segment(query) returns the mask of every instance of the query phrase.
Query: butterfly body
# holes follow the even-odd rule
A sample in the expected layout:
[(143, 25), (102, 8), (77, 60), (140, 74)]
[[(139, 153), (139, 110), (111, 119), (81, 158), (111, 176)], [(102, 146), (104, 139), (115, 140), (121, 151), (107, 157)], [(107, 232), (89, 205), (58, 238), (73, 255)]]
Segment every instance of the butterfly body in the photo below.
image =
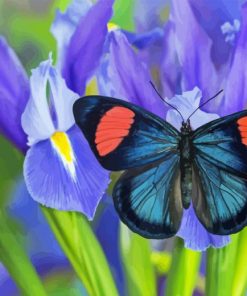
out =
[(182, 200), (183, 206), (186, 210), (190, 205), (192, 193), (192, 169), (193, 153), (192, 132), (191, 126), (189, 121), (184, 123), (182, 123), (182, 126), (180, 131), (181, 133), (181, 137), (178, 146), (180, 154), (180, 162), (181, 182), (181, 186)]
[(118, 99), (99, 96), (89, 96), (82, 98), (75, 102), (73, 109), (76, 122), (82, 131), (97, 159), (104, 168), (113, 171), (124, 171), (114, 187), (112, 195), (115, 207), (121, 219), (130, 229), (147, 238), (159, 239), (173, 236), (179, 229), (184, 209), (193, 206), (198, 219), (209, 232), (220, 235), (224, 235), (237, 232), (247, 225), (247, 111), (243, 111), (212, 121), (192, 131), (189, 121), (183, 123), (180, 132), (170, 124), (157, 116), (133, 104)]

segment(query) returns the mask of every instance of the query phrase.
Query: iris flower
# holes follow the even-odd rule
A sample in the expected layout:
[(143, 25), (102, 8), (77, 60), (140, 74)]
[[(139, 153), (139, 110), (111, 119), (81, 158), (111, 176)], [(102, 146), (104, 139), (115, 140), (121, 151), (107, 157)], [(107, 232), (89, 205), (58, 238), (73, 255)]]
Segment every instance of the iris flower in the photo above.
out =
[[(201, 6), (201, 2), (184, 0), (178, 3), (173, 1), (169, 19), (164, 28), (164, 39), (162, 47), (162, 55), (156, 67), (151, 69), (147, 59), (143, 59), (143, 50), (148, 52), (148, 47), (135, 52), (124, 35), (119, 31), (112, 32), (108, 65), (106, 72), (108, 82), (107, 87), (100, 89), (105, 90), (105, 94), (128, 100), (143, 107), (170, 122), (179, 129), (181, 124), (178, 114), (168, 108), (156, 95), (150, 86), (149, 82), (152, 78), (152, 73), (156, 74), (156, 81), (164, 97), (173, 98), (169, 101), (178, 108), (185, 118), (203, 102), (222, 88), (225, 93), (209, 103), (192, 117), (192, 125), (194, 129), (205, 123), (214, 119), (243, 109), (246, 104), (246, 97), (244, 84), (246, 79), (246, 71), (244, 55), (246, 44), (246, 33), (247, 7), (245, 3), (241, 8), (241, 19), (239, 10), (241, 6), (235, 6), (234, 15), (228, 19), (230, 3), (217, 18), (217, 9), (222, 1), (217, 2), (213, 5), (211, 1)], [(187, 247), (197, 250), (204, 250), (210, 246), (221, 247), (229, 243), (229, 237), (210, 234), (201, 224), (197, 218), (192, 207), (184, 211), (183, 219), (178, 235), (184, 239)], [(205, 10), (212, 12), (213, 16), (212, 22), (218, 26), (217, 30), (209, 26), (203, 14)], [(155, 51), (151, 51), (149, 55), (155, 55)]]
[[(181, 125), (181, 119), (175, 110), (169, 110), (162, 100), (159, 99), (150, 84), (151, 76), (146, 66), (134, 51), (128, 41), (125, 35), (118, 31), (112, 32), (110, 50), (108, 69), (108, 78), (111, 82), (106, 89), (110, 92), (105, 95), (112, 95), (115, 97), (125, 99), (146, 109), (165, 119), (179, 129)], [(197, 218), (192, 207), (188, 209), (184, 211), (182, 223), (178, 235), (184, 238), (186, 247), (198, 250), (204, 250), (210, 246), (221, 247), (229, 242), (228, 236), (219, 236), (208, 233)], [(190, 91), (185, 92), (181, 95), (174, 97), (168, 101), (177, 107), (186, 119), (199, 105), (201, 100), (201, 92), (199, 88), (195, 88)], [(197, 128), (202, 124), (217, 118), (217, 114), (203, 112), (201, 109), (191, 119), (192, 128)]]
[[(33, 199), (46, 206), (62, 210), (73, 210), (82, 212), (91, 220), (98, 204), (109, 182), (109, 173), (100, 166), (94, 156), (87, 142), (75, 124), (72, 114), (72, 104), (79, 96), (84, 94), (86, 84), (93, 74), (99, 62), (103, 51), (107, 29), (107, 24), (111, 16), (113, 0), (100, 0), (93, 6), (87, 1), (80, 2), (84, 11), (81, 17), (77, 16), (78, 25), (75, 26), (71, 17), (76, 15), (70, 11), (79, 5), (78, 1), (73, 2), (65, 14), (58, 14), (52, 28), (58, 42), (58, 50), (59, 62), (56, 68), (52, 66), (51, 55), (48, 60), (43, 62), (33, 71), (29, 82), (26, 74), (17, 57), (4, 39), (0, 38), (0, 100), (1, 104), (0, 117), (0, 131), (20, 149), (26, 154), (24, 165), (24, 175), (27, 187)], [(92, 35), (97, 29), (97, 36)], [(64, 29), (67, 24), (67, 31)]]

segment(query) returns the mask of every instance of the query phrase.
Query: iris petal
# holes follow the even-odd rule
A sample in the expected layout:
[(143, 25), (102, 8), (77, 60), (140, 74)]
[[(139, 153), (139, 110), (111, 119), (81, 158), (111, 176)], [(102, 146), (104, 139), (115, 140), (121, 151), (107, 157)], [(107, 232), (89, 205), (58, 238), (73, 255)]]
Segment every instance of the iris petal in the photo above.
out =
[(78, 128), (74, 126), (66, 133), (69, 141), (70, 148), (73, 154), (72, 162), (75, 169), (75, 177), (72, 176), (70, 169), (65, 164), (62, 158), (63, 155), (59, 155), (59, 149), (54, 149), (53, 145), (49, 139), (35, 144), (28, 150), (25, 160), (24, 167), (24, 175), (27, 187), (33, 199), (46, 206), (62, 210), (69, 210), (78, 211), (84, 213), (89, 219), (93, 218), (96, 208), (107, 187), (109, 180), (107, 171), (103, 170), (94, 156), (87, 142), (82, 135)]
[(27, 148), (26, 143), (26, 136), (21, 126), (21, 115), (23, 112), (29, 97), (29, 92), (30, 94), (28, 79), (24, 69), (17, 57), (13, 51), (9, 46), (4, 38), (0, 36), (0, 132), (4, 135), (18, 147), (21, 151), (25, 152)]
[(24, 112), (21, 120), (23, 129), (28, 136), (28, 144), (31, 145), (38, 141), (46, 139), (50, 137), (55, 131), (54, 124), (53, 124), (47, 100), (47, 84), (50, 68), (52, 62), (50, 58), (49, 60), (42, 62), (39, 67), (32, 71), (32, 75), (30, 79), (31, 93), (31, 97), (28, 102)]
[(99, 64), (103, 52), (105, 40), (108, 32), (107, 26), (112, 14), (112, 10), (113, 0), (99, 0), (80, 21), (73, 35), (70, 40), (66, 53), (62, 71), (64, 77), (69, 88), (81, 95), (83, 95), (85, 90), (86, 81), (92, 76), (93, 72)]

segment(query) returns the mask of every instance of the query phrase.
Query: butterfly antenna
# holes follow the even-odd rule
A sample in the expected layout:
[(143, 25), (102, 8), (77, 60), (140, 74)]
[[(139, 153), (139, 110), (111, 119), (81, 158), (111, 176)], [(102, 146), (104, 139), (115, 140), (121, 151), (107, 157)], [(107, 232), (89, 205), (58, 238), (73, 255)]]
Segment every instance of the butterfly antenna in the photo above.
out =
[(156, 88), (153, 82), (151, 81), (149, 81), (151, 85), (155, 91), (161, 99), (161, 100), (171, 107), (172, 108), (176, 110), (181, 117), (183, 122), (185, 121), (181, 113), (177, 108), (166, 101), (160, 94)]
[(199, 107), (194, 110), (190, 115), (187, 120), (188, 121), (192, 116), (193, 115), (194, 115), (196, 111), (205, 105), (210, 101), (214, 99), (216, 97), (221, 93), (223, 92), (223, 89), (221, 90), (214, 95), (214, 96), (210, 98), (205, 102), (199, 105)]

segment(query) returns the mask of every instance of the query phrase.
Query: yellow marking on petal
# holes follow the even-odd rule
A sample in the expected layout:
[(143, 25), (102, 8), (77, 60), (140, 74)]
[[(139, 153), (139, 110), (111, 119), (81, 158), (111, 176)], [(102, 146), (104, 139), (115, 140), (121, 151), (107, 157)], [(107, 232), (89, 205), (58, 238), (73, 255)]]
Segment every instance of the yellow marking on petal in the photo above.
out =
[(59, 132), (55, 132), (51, 137), (51, 139), (53, 143), (56, 147), (57, 149), (65, 159), (68, 162), (72, 162), (73, 160), (73, 153), (70, 142), (66, 133), (58, 131)]
[(114, 23), (112, 22), (108, 22), (107, 26), (108, 32), (109, 32), (120, 29), (120, 27)]
[(59, 156), (65, 168), (70, 174), (73, 180), (76, 181), (76, 180), (75, 159), (72, 146), (71, 145), (69, 138), (65, 132), (56, 131), (50, 138), (51, 139), (52, 145), (55, 150)]
[(96, 77), (93, 77), (89, 82), (86, 87), (86, 89), (85, 94), (88, 95), (97, 95), (99, 93), (98, 90), (97, 80)]

